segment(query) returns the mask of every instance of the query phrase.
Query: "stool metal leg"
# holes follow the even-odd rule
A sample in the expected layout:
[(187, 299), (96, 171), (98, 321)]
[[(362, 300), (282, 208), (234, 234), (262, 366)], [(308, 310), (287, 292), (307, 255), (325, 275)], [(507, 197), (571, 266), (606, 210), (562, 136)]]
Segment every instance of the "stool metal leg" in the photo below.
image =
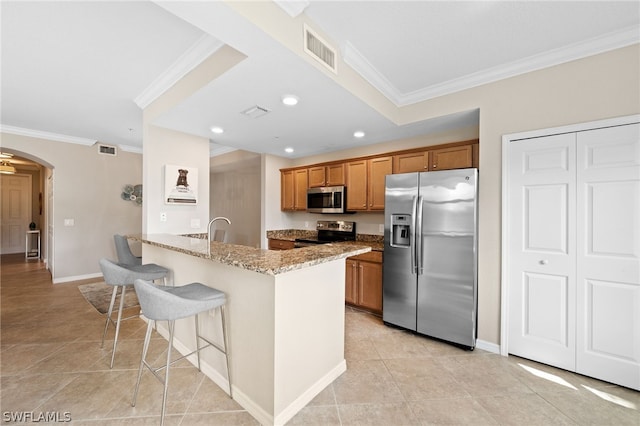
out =
[(222, 327), (223, 335), (224, 351), (226, 359), (228, 377), (229, 391), (229, 395), (233, 400), (232, 391), (232, 386), (231, 373), (229, 361), (229, 355), (227, 334), (226, 325), (226, 321), (225, 304), (220, 306), (221, 313)]
[(194, 316), (195, 320), (195, 324), (196, 348), (195, 346), (197, 357), (197, 366), (199, 371), (201, 371), (200, 350), (200, 345), (199, 347), (200, 339), (199, 325), (198, 318), (198, 314), (197, 314), (195, 315)]
[(117, 294), (118, 286), (113, 286), (112, 296), (111, 299), (108, 311), (103, 334), (102, 339), (101, 347), (104, 347), (104, 341), (107, 333), (109, 322), (110, 324), (111, 318), (111, 317)]
[(115, 356), (117, 343), (122, 316), (122, 312), (124, 308), (124, 304), (125, 296), (126, 286), (121, 286), (122, 288), (120, 299), (120, 303), (116, 325), (112, 355), (111, 359), (110, 368), (114, 368), (113, 367)]
[(153, 328), (151, 319), (149, 320), (147, 326), (147, 327), (141, 358), (136, 384), (133, 396), (131, 405), (135, 406), (137, 400), (137, 396), (143, 370), (146, 360), (146, 356), (148, 351), (151, 335)]
[(166, 408), (166, 403), (168, 387), (169, 379), (169, 373), (171, 361), (171, 353), (173, 345), (174, 332), (175, 326), (175, 321), (168, 321), (169, 329), (169, 341), (167, 349), (167, 356), (166, 360), (164, 386), (162, 405), (161, 420), (161, 426), (165, 425), (164, 424), (164, 420)]

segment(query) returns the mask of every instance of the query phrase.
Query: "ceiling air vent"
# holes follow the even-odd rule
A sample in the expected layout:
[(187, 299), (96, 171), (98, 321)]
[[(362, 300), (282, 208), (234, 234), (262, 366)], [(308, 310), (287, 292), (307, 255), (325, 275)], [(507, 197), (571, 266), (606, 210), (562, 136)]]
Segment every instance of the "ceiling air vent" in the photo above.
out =
[(256, 105), (255, 105), (241, 112), (241, 114), (242, 114), (255, 119), (263, 116), (269, 113), (270, 111), (266, 108)]
[(323, 40), (307, 26), (304, 24), (304, 51), (315, 59), (320, 62), (333, 72), (337, 74), (336, 59), (336, 50)]
[(117, 151), (115, 146), (100, 144), (99, 147), (99, 153), (105, 155), (117, 156)]

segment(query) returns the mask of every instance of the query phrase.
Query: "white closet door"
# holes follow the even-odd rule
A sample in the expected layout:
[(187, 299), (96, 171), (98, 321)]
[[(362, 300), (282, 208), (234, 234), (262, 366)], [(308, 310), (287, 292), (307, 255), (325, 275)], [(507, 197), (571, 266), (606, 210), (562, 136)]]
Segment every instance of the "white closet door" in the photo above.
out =
[(571, 370), (575, 369), (575, 299), (576, 295), (575, 280), (575, 227), (572, 222), (575, 217), (575, 133), (522, 140), (511, 143), (509, 151), (509, 211), (508, 224), (510, 265), (509, 270), (509, 353), (525, 357)]
[(581, 132), (577, 133), (577, 237), (578, 241), (577, 276), (577, 372), (640, 390), (640, 125), (636, 124)]

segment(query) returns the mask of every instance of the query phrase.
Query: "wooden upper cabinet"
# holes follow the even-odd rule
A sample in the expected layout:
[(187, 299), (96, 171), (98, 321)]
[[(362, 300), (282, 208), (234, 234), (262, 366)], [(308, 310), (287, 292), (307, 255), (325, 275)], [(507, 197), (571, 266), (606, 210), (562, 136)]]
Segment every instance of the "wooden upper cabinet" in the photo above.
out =
[(346, 196), (346, 206), (348, 211), (362, 211), (367, 210), (367, 160), (363, 160), (365, 159), (346, 163), (346, 185), (347, 189)]
[(294, 172), (295, 187), (294, 198), (294, 210), (306, 210), (307, 206), (308, 173), (308, 171), (305, 167), (305, 169), (296, 169)]
[(385, 200), (385, 179), (386, 175), (392, 174), (392, 167), (393, 161), (391, 156), (375, 158), (368, 160), (368, 210), (384, 210)]
[(339, 164), (335, 164), (326, 166), (326, 186), (340, 186), (345, 185), (345, 166), (343, 162)]
[(429, 151), (421, 151), (417, 152), (414, 152), (399, 154), (393, 156), (393, 174), (415, 172), (423, 172), (429, 170)]
[(346, 181), (347, 191), (347, 210), (352, 211), (369, 211), (384, 210), (385, 184), (385, 176), (392, 173), (392, 156), (382, 157), (353, 161), (346, 164), (347, 170), (347, 177)]
[(454, 147), (437, 149), (430, 151), (430, 166), (429, 170), (433, 171), (464, 168), (468, 168), (473, 166), (473, 145), (463, 145)]
[(290, 211), (294, 210), (294, 199), (295, 187), (294, 174), (293, 170), (289, 170), (281, 172), (281, 210), (286, 211)]
[(281, 210), (286, 211), (306, 210), (306, 197), (308, 186), (308, 173), (306, 168), (302, 169), (297, 169), (282, 171), (281, 174)]
[(315, 187), (332, 186), (338, 186), (345, 185), (345, 165), (341, 163), (339, 164), (335, 164), (323, 166), (310, 167), (308, 170), (309, 188)]

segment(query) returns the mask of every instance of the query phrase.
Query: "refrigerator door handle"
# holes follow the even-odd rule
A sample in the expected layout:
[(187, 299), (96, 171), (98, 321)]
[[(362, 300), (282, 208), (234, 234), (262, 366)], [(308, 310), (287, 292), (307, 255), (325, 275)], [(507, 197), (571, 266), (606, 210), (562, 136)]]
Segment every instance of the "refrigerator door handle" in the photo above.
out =
[(416, 212), (418, 199), (417, 195), (413, 197), (412, 214), (412, 220), (410, 234), (410, 242), (411, 264), (411, 273), (417, 273), (416, 258), (416, 250), (415, 246), (416, 242), (415, 234), (416, 228)]
[(424, 267), (423, 262), (423, 237), (422, 233), (423, 213), (423, 196), (421, 195), (417, 197), (417, 205), (415, 210), (416, 212), (416, 217), (415, 221), (416, 225), (415, 229), (416, 253), (416, 271), (417, 275), (422, 275)]

